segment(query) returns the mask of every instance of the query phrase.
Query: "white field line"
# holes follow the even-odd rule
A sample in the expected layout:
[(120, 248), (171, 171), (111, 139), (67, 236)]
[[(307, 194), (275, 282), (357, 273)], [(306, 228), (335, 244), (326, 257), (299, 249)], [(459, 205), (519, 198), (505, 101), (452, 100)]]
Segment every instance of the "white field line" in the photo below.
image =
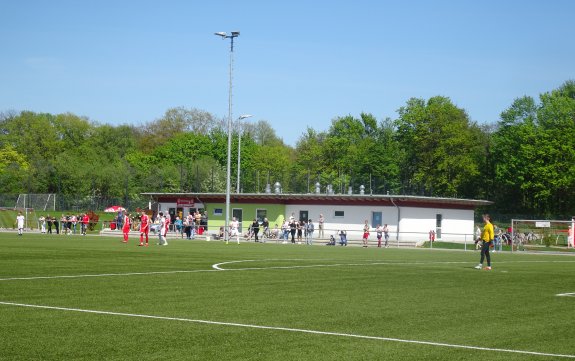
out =
[[(236, 268), (221, 268), (222, 265), (247, 262), (286, 261), (277, 259), (271, 260), (239, 260), (219, 263), (212, 265), (212, 269), (188, 270), (159, 271), (143, 272), (112, 273), (94, 274), (65, 275), (47, 276), (14, 277), (0, 278), (0, 281), (36, 280), (47, 279), (68, 279), (98, 277), (131, 276), (150, 275), (177, 274), (226, 271), (244, 271), (257, 270), (280, 269), (320, 268), (323, 267), (347, 267), (387, 265), (404, 266), (419, 266), (449, 264), (477, 264), (466, 261), (444, 261), (422, 262), (392, 262), (348, 263), (321, 264), (305, 265), (277, 266), (256, 267)], [(499, 262), (496, 264), (525, 263), (575, 263), (575, 261), (507, 261)], [(287, 261), (302, 261), (303, 259), (295, 260), (291, 259)]]
[(285, 327), (279, 327), (238, 323), (204, 320), (161, 316), (105, 311), (38, 305), (9, 302), (0, 302), (1, 305), (31, 308), (86, 313), (104, 315), (128, 317), (173, 321), (194, 323), (223, 326), (240, 327), (258, 329), (299, 333), (351, 338), (404, 343), (432, 346), (494, 352), (530, 355), (549, 357), (575, 358), (575, 355), (563, 354), (557, 354), (541, 352), (521, 350), (493, 348), (437, 342), (413, 340), (386, 337), (324, 331), (302, 329)]
[(68, 275), (44, 276), (18, 277), (4, 278), (0, 278), (0, 281), (32, 280), (51, 279), (65, 279), (84, 278), (95, 277), (93, 278), (102, 277), (127, 276), (149, 275), (164, 274), (193, 273), (204, 272), (214, 272), (217, 270), (209, 269), (202, 269), (200, 270), (185, 270), (163, 271), (139, 272), (117, 273), (90, 274)]
[(566, 293), (558, 294), (555, 296), (560, 296), (560, 297), (564, 296), (565, 297), (575, 297), (575, 292), (571, 293)]

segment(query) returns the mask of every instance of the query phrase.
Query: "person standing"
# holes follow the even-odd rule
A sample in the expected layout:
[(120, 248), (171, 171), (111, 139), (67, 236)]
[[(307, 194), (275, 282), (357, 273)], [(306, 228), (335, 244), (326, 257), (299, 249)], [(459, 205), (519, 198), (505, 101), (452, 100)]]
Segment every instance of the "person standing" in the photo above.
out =
[(303, 220), (299, 220), (301, 221), (297, 222), (297, 236), (298, 244), (301, 244), (303, 237), (302, 239), (303, 234), (303, 230), (305, 226), (305, 222)]
[(289, 227), (291, 236), (291, 243), (294, 244), (295, 244), (295, 236), (297, 228), (297, 224), (296, 220), (292, 217), (290, 217)]
[(259, 223), (257, 219), (254, 219), (252, 224), (251, 227), (255, 239), (256, 240), (254, 241), (259, 243), (258, 235), (259, 231)]
[(319, 236), (318, 237), (319, 239), (323, 239), (324, 237), (324, 224), (325, 220), (323, 214), (320, 214), (318, 221)]
[(85, 236), (86, 234), (89, 222), (89, 217), (85, 212), (82, 217), (81, 224), (81, 234)]
[(16, 219), (17, 227), (18, 231), (18, 235), (21, 236), (23, 235), (24, 224), (25, 222), (25, 218), (22, 213), (20, 210)]
[(388, 248), (389, 234), (389, 229), (387, 224), (385, 224), (383, 228), (384, 240), (385, 240), (384, 244), (385, 248)]
[(55, 228), (57, 236), (58, 234), (59, 236), (60, 230), (60, 226), (57, 218), (56, 217), (52, 217), (52, 222)]
[(195, 225), (195, 218), (192, 212), (190, 211), (187, 217), (188, 224), (190, 228), (189, 233), (188, 239), (194, 239), (195, 237), (196, 232)]
[(313, 244), (313, 240), (314, 226), (312, 219), (309, 219), (307, 224), (306, 231), (307, 229), (306, 238), (306, 243), (307, 245), (311, 245)]
[(382, 242), (383, 232), (383, 228), (378, 224), (376, 228), (376, 235), (378, 242), (378, 248), (381, 248)]
[(40, 216), (39, 220), (41, 232), (42, 234), (46, 233), (46, 218), (44, 216)]
[(48, 215), (47, 217), (46, 215), (46, 219), (48, 228), (47, 232), (48, 234), (52, 234), (52, 226), (53, 222), (52, 217)]
[(370, 226), (367, 219), (365, 222), (363, 228), (363, 238), (362, 236), (363, 246), (364, 248), (368, 247), (368, 241)]
[(176, 219), (174, 223), (176, 230), (177, 235), (179, 233), (183, 239), (183, 224), (182, 220), (178, 217), (176, 217)]
[(268, 217), (265, 217), (261, 225), (263, 230), (262, 233), (262, 242), (265, 243), (267, 238), (269, 238), (269, 222), (267, 218)]
[[(503, 234), (501, 228), (496, 226), (494, 226), (494, 230), (495, 234), (494, 239), (494, 246), (493, 253), (496, 253), (497, 249), (498, 247), (500, 252), (502, 251), (502, 243), (501, 239)], [(496, 228), (496, 232), (495, 230)]]
[(63, 234), (68, 234), (67, 229), (67, 217), (63, 214), (62, 213), (60, 220), (60, 230), (62, 233)]
[(116, 229), (118, 229), (118, 230), (122, 228), (123, 215), (123, 211), (121, 210), (119, 210), (116, 219), (117, 225)]
[(72, 227), (72, 234), (76, 234), (78, 218), (75, 214), (73, 214), (70, 219)]
[(144, 235), (145, 237), (145, 246), (148, 246), (149, 242), (149, 238), (150, 222), (149, 217), (144, 210), (141, 212), (140, 221), (140, 241), (139, 246), (144, 246)]
[(340, 239), (340, 245), (343, 246), (347, 246), (347, 236), (346, 231), (342, 229), (339, 233)]
[(163, 212), (159, 212), (159, 239), (159, 243), (158, 244), (162, 246), (167, 246), (168, 245), (166, 237), (167, 231), (169, 224), (167, 221), (166, 217), (164, 216)]
[(287, 242), (289, 238), (289, 222), (286, 218), (282, 224), (281, 231), (282, 229), (282, 236), (283, 244), (287, 243)]
[[(232, 220), (229, 225), (229, 237), (236, 237), (237, 244), (240, 244), (239, 237), (239, 232), (238, 227), (239, 229), (239, 223), (236, 217), (233, 217)], [(229, 240), (226, 240), (226, 242), (227, 244)]]
[(124, 237), (123, 243), (128, 243), (129, 234), (131, 223), (129, 216), (125, 210), (123, 213), (123, 223), (122, 221), (123, 227), (122, 226), (123, 235), (123, 239)]
[(485, 224), (481, 236), (482, 243), (481, 250), (481, 254), (480, 263), (474, 269), (483, 269), (483, 263), (486, 258), (487, 261), (487, 267), (484, 268), (487, 270), (491, 270), (491, 263), (489, 250), (492, 243), (494, 239), (494, 229), (490, 217), (487, 213), (483, 215), (483, 220)]
[(165, 220), (166, 236), (169, 232), (169, 227), (172, 222), (171, 221), (171, 217), (169, 213), (166, 213), (165, 216)]

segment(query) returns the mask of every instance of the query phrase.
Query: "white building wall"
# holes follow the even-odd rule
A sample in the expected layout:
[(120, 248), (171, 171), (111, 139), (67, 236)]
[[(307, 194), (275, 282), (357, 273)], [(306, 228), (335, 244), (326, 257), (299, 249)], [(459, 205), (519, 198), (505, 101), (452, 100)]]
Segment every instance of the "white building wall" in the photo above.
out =
[[(382, 212), (382, 224), (387, 224), (390, 231), (390, 240), (421, 241), (428, 240), (430, 230), (436, 230), (436, 214), (442, 214), (441, 240), (450, 241), (471, 241), (474, 227), (474, 210), (468, 210), (427, 208), (407, 207), (399, 207), (400, 216), (399, 231), (398, 235), (398, 208), (389, 206), (333, 205), (326, 206), (318, 205), (286, 205), (286, 217), (293, 215), (298, 218), (301, 211), (307, 211), (310, 219), (314, 222), (317, 237), (318, 221), (320, 214), (324, 215), (325, 221), (324, 226), (326, 238), (342, 229), (346, 230), (349, 239), (361, 239), (364, 221), (367, 219), (373, 229), (377, 225), (371, 225), (372, 216), (373, 212)], [(344, 211), (344, 217), (335, 217), (335, 211)]]
[(471, 241), (473, 232), (474, 222), (474, 210), (449, 209), (427, 208), (401, 207), (400, 239), (411, 240), (429, 240), (429, 231), (434, 230), (438, 232), (436, 225), (436, 218), (438, 214), (442, 214), (441, 233), (441, 240), (448, 241), (466, 241)]

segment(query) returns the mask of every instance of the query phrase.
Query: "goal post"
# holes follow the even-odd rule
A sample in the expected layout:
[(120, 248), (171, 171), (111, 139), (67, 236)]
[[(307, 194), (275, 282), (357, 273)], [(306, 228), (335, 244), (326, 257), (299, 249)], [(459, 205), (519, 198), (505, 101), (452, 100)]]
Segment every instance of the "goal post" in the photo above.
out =
[(56, 194), (52, 193), (46, 194), (19, 194), (18, 198), (15, 205), (14, 209), (21, 209), (32, 208), (41, 211), (55, 211), (56, 205)]
[(536, 220), (512, 219), (511, 224), (512, 251), (522, 250), (535, 251), (563, 251), (573, 249), (574, 245), (573, 234), (575, 227), (575, 217), (570, 220)]

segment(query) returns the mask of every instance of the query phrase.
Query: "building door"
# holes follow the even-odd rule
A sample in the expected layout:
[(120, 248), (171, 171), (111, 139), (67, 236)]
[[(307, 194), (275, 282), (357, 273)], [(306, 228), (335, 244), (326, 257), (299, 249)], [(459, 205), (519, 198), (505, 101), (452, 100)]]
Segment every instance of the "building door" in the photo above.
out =
[(436, 231), (435, 229), (436, 236), (436, 240), (440, 240), (441, 238), (442, 220), (442, 214), (436, 214)]
[(378, 225), (383, 225), (382, 222), (382, 212), (372, 212), (372, 214), (371, 227), (375, 228)]

